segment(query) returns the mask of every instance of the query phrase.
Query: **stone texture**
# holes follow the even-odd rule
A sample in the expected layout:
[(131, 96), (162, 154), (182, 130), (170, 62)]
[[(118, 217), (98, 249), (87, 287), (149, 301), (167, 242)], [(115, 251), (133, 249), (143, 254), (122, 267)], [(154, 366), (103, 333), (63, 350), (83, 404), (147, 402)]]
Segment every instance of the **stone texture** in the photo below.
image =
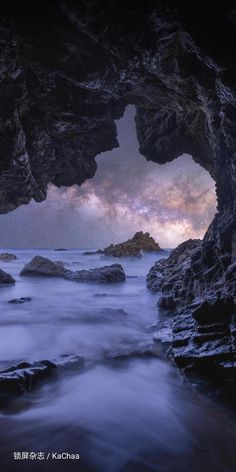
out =
[(154, 252), (161, 251), (159, 244), (155, 242), (154, 238), (152, 238), (148, 232), (144, 233), (141, 231), (136, 233), (132, 238), (124, 242), (117, 244), (116, 245), (112, 244), (102, 250), (94, 251), (88, 251), (83, 254), (85, 255), (102, 254), (106, 256), (119, 257), (125, 257), (129, 256), (133, 257), (136, 256), (141, 257), (141, 251), (150, 252)]
[(0, 254), (0, 261), (5, 262), (12, 262), (12, 261), (17, 259), (17, 258), (13, 253), (9, 253), (5, 252)]
[(15, 281), (13, 277), (11, 275), (0, 269), (0, 287), (1, 285), (14, 284), (15, 282)]
[[(194, 372), (199, 372), (216, 384), (218, 390), (229, 391), (233, 399), (235, 395), (236, 381), (236, 264), (230, 264), (231, 257), (222, 257), (216, 245), (211, 241), (189, 240), (173, 250), (168, 259), (159, 261), (151, 269), (147, 277), (148, 287), (152, 290), (160, 294), (159, 302), (160, 308), (174, 312), (174, 316), (165, 322), (158, 324), (154, 339), (169, 343), (169, 352), (179, 367), (183, 369), (188, 376)], [(166, 330), (169, 334), (166, 340)]]
[(114, 245), (112, 244), (104, 249), (103, 253), (108, 256), (118, 257), (131, 256), (141, 256), (141, 251), (150, 252), (154, 251), (155, 252), (161, 250), (159, 244), (155, 242), (155, 240), (151, 237), (149, 233), (144, 233), (141, 231), (136, 233), (132, 238), (122, 243)]
[(73, 369), (80, 370), (84, 367), (84, 359), (80, 356), (64, 355), (63, 357), (54, 361), (44, 360), (36, 362), (23, 362), (6, 370), (0, 372), (0, 398), (10, 400), (11, 396), (21, 395), (29, 392), (41, 382), (56, 374)]
[(38, 382), (52, 375), (56, 369), (56, 365), (49, 361), (43, 361), (31, 363), (27, 362), (23, 362), (14, 367), (12, 367), (7, 370), (0, 373), (0, 395), (5, 395), (7, 394), (14, 395), (26, 393), (32, 389)]
[(65, 279), (78, 282), (82, 282), (111, 283), (121, 282), (125, 281), (126, 277), (123, 268), (120, 264), (113, 264), (109, 266), (106, 266), (87, 270), (73, 271), (66, 269), (62, 262), (52, 261), (44, 257), (40, 256), (35, 256), (30, 262), (25, 265), (20, 274), (22, 276), (38, 276), (57, 277), (61, 277)]
[(18, 298), (15, 298), (8, 301), (8, 303), (15, 304), (23, 304), (23, 303), (31, 301), (33, 299), (30, 297), (22, 297)]

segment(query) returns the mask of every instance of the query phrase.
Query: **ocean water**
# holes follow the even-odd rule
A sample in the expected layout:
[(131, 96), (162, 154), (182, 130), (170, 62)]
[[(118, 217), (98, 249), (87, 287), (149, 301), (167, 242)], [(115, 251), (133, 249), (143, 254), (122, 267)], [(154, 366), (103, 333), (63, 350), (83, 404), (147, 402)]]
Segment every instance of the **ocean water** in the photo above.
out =
[[(16, 250), (17, 260), (10, 263), (2, 263), (1, 267), (16, 278), (16, 286), (0, 287), (0, 362), (1, 370), (22, 361), (55, 360), (67, 355), (81, 355), (86, 362), (83, 371), (68, 371), (43, 384), (26, 396), (19, 399), (0, 413), (0, 462), (5, 470), (44, 470), (110, 472), (234, 472), (236, 468), (235, 442), (236, 438), (235, 420), (226, 411), (195, 391), (183, 380), (157, 344), (153, 346), (154, 326), (159, 317), (157, 306), (157, 296), (147, 291), (145, 278), (149, 269), (158, 258), (167, 256), (168, 252), (158, 254), (146, 254), (141, 258), (124, 258), (120, 260), (128, 277), (125, 283), (107, 285), (78, 283), (57, 278), (19, 277), (20, 269), (37, 253), (50, 259), (63, 261), (68, 268), (72, 270), (97, 267), (117, 262), (117, 259), (102, 257), (98, 255), (84, 256), (81, 250), (59, 252), (46, 250)], [(68, 452), (81, 455), (79, 460), (25, 460), (20, 463), (13, 458), (14, 451), (41, 452), (45, 453)], [(19, 305), (8, 304), (10, 298), (31, 297), (32, 301)], [(143, 355), (152, 349), (152, 355)]]

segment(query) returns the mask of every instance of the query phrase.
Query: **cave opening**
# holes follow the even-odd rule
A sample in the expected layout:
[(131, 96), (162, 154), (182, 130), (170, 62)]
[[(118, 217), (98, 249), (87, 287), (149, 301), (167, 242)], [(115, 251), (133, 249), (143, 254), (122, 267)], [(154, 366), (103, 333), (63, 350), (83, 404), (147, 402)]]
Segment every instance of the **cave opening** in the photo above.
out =
[(140, 154), (135, 123), (135, 106), (128, 105), (122, 118), (116, 121), (119, 147), (98, 155), (96, 159), (97, 171), (94, 177), (84, 182), (81, 187), (76, 186), (59, 188), (49, 184), (47, 200), (39, 204), (33, 201), (2, 217), (2, 223), (0, 231), (0, 244), (2, 248), (23, 247), (82, 247), (87, 248), (102, 247), (112, 242), (117, 243), (130, 237), (137, 231), (149, 232), (164, 247), (171, 248), (190, 238), (202, 238), (213, 218), (216, 211), (215, 183), (207, 171), (194, 161), (190, 155), (184, 154), (173, 161), (162, 165), (147, 160)]

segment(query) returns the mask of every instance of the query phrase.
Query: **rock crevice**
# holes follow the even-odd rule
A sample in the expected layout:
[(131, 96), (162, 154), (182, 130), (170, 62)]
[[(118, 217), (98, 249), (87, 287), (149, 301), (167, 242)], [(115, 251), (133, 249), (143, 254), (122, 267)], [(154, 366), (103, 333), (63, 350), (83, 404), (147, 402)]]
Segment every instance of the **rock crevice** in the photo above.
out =
[[(235, 393), (236, 380), (236, 263), (230, 264), (230, 255), (221, 256), (216, 245), (211, 241), (189, 240), (182, 244), (170, 254), (169, 258), (158, 261), (151, 269), (147, 277), (148, 286), (151, 290), (160, 294), (159, 303), (160, 308), (174, 311), (174, 316), (166, 322), (169, 328), (170, 353), (177, 365), (187, 373), (195, 371), (200, 372), (212, 379), (222, 388), (228, 388)], [(156, 338), (164, 342), (167, 340), (162, 336), (163, 324), (157, 327)]]

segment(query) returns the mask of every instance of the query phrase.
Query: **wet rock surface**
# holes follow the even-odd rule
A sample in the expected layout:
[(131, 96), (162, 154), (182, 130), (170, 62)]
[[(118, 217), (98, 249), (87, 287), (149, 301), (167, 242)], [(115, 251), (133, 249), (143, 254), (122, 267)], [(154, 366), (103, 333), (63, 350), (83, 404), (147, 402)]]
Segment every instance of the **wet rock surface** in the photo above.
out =
[(199, 372), (225, 392), (229, 392), (232, 398), (235, 393), (236, 381), (236, 279), (235, 264), (230, 264), (230, 257), (228, 263), (219, 254), (215, 245), (211, 242), (207, 241), (189, 240), (181, 245), (171, 253), (168, 259), (157, 262), (150, 271), (147, 278), (149, 289), (160, 293), (159, 303), (160, 307), (175, 314), (168, 321), (160, 323), (155, 334), (155, 338), (164, 342), (168, 342), (170, 346), (170, 353), (178, 366), (183, 369), (187, 375), (193, 375), (193, 372)]
[(52, 261), (47, 258), (40, 256), (35, 256), (29, 263), (25, 265), (20, 274), (22, 276), (26, 275), (29, 276), (45, 276), (60, 277), (64, 276), (66, 272), (66, 268), (65, 268), (63, 263), (62, 262)]
[(8, 303), (13, 304), (23, 304), (23, 303), (31, 301), (33, 299), (30, 297), (22, 297), (18, 298), (15, 298), (8, 301)]
[(116, 245), (112, 244), (102, 250), (94, 251), (96, 252), (89, 251), (84, 253), (84, 255), (101, 254), (106, 256), (119, 257), (132, 257), (136, 256), (141, 257), (141, 251), (150, 252), (154, 252), (161, 251), (159, 244), (152, 238), (148, 232), (144, 233), (141, 231), (136, 233), (132, 238), (124, 242), (117, 244)]
[(150, 252), (155, 251), (160, 251), (161, 249), (158, 243), (151, 237), (149, 233), (144, 233), (141, 231), (136, 233), (131, 239), (122, 243), (115, 245), (112, 244), (104, 249), (103, 253), (108, 256), (118, 257), (131, 256), (141, 256), (141, 251)]
[(84, 282), (107, 283), (111, 283), (122, 282), (126, 280), (126, 277), (123, 268), (120, 264), (111, 264), (113, 265), (103, 267), (85, 270), (82, 270), (74, 272), (67, 272), (65, 278), (69, 280), (73, 280), (79, 282)]
[(112, 283), (121, 282), (125, 281), (126, 277), (123, 268), (120, 264), (114, 264), (107, 266), (91, 269), (75, 271), (67, 270), (62, 262), (52, 261), (44, 257), (40, 256), (35, 256), (29, 263), (25, 265), (20, 274), (22, 276), (37, 276), (60, 277), (65, 278), (63, 279), (79, 282)]
[(22, 362), (15, 366), (1, 372), (0, 373), (0, 397), (6, 397), (10, 400), (9, 395), (13, 396), (25, 394), (29, 392), (42, 381), (48, 379), (54, 375), (68, 370), (70, 371), (74, 369), (78, 370), (82, 369), (84, 365), (84, 359), (80, 356), (73, 356), (65, 355), (54, 361), (44, 360), (36, 362)]
[(11, 275), (0, 269), (0, 286), (3, 285), (14, 284), (15, 282), (15, 280)]
[(0, 254), (0, 261), (3, 262), (11, 262), (17, 259), (17, 258), (13, 253), (9, 253), (5, 252)]

